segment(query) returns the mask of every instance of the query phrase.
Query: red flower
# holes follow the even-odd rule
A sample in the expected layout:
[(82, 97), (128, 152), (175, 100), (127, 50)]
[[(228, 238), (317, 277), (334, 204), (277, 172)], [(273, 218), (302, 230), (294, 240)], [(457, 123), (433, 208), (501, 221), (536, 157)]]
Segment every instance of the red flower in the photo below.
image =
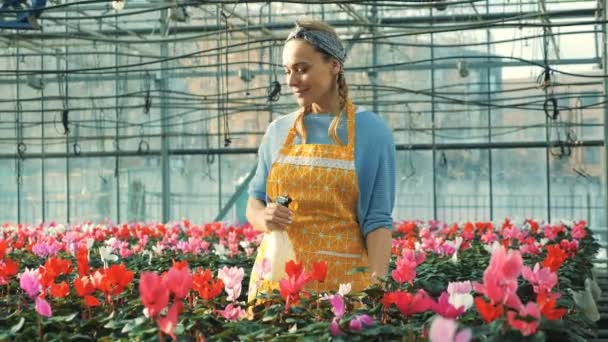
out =
[(126, 287), (131, 283), (134, 277), (133, 271), (128, 270), (125, 265), (122, 263), (118, 265), (114, 264), (112, 265), (104, 271), (105, 275), (103, 290), (105, 293), (116, 296), (123, 292)]
[(420, 290), (414, 295), (413, 295), (406, 291), (397, 291), (390, 293), (385, 293), (385, 294), (382, 300), (383, 305), (387, 308), (392, 304), (396, 305), (402, 315), (408, 317), (414, 314), (424, 312), (431, 309), (433, 302), (424, 290)]
[(55, 257), (50, 257), (40, 269), (41, 278), (40, 282), (43, 287), (48, 287), (55, 282), (56, 278), (61, 275), (67, 275), (71, 273), (72, 269), (72, 265), (71, 261)]
[(74, 282), (74, 287), (78, 296), (83, 297), (92, 293), (95, 292), (95, 288), (89, 277), (90, 276), (82, 276), (84, 277), (76, 278)]
[(87, 294), (84, 298), (85, 305), (88, 307), (95, 307), (100, 305), (100, 303), (98, 299), (92, 296), (88, 295)]
[(58, 284), (52, 283), (50, 288), (51, 292), (51, 295), (55, 298), (62, 298), (66, 297), (69, 293), (69, 289), (68, 285), (66, 281), (62, 281), (62, 282)]
[(285, 271), (287, 274), (287, 278), (284, 278), (279, 281), (280, 290), (280, 294), (286, 301), (286, 310), (288, 310), (292, 302), (296, 304), (299, 299), (299, 295), (306, 283), (310, 281), (310, 276), (304, 270), (302, 263), (295, 263), (292, 259), (285, 264)]
[(567, 258), (567, 254), (557, 245), (549, 245), (546, 247), (547, 251), (547, 256), (543, 263), (543, 267), (549, 267), (552, 272), (557, 272), (561, 266), (561, 265)]
[(316, 280), (320, 282), (324, 282), (325, 279), (327, 274), (327, 262), (325, 261), (321, 261), (317, 262), (313, 262), (312, 267), (313, 265), (313, 268), (310, 276), (312, 280)]
[(221, 294), (224, 287), (224, 283), (221, 279), (213, 280), (212, 273), (210, 269), (204, 270), (201, 269), (196, 273), (192, 275), (192, 288), (197, 291), (200, 297), (205, 300), (211, 300)]
[(477, 309), (480, 314), (486, 323), (490, 323), (502, 316), (503, 312), (503, 307), (500, 303), (494, 306), (492, 303), (486, 303), (482, 297), (476, 297), (474, 302)]
[(76, 253), (76, 255), (78, 271), (79, 276), (83, 276), (89, 274), (90, 266), (89, 267), (88, 256), (88, 251), (86, 247), (79, 247)]
[(0, 259), (1, 261), (4, 257), (6, 253), (8, 246), (8, 245), (7, 241), (3, 240), (0, 240)]
[(567, 313), (567, 309), (564, 308), (560, 309), (555, 309), (556, 300), (559, 296), (559, 294), (549, 294), (542, 292), (537, 295), (537, 302), (541, 312), (543, 316), (549, 320), (556, 320), (560, 319)]
[(7, 257), (3, 260), (5, 261), (0, 260), (0, 285), (2, 285), (8, 283), (8, 279), (18, 273), (18, 264), (14, 262), (14, 261)]

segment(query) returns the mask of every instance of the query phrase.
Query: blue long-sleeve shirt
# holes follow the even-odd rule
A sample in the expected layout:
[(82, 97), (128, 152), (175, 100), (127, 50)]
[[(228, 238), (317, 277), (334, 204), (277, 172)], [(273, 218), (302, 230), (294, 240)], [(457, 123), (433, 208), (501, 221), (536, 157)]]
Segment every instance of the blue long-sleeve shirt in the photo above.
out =
[[(360, 109), (356, 114), (355, 121), (355, 165), (358, 179), (359, 195), (357, 207), (358, 220), (364, 237), (370, 232), (382, 227), (392, 229), (393, 223), (392, 215), (395, 199), (395, 147), (391, 129), (386, 124), (381, 117), (372, 112)], [(266, 181), (272, 164), (276, 159), (289, 131), (297, 116), (296, 112), (275, 119), (269, 126), (259, 146), (258, 155), (258, 163), (256, 173), (249, 186), (249, 196), (266, 202)], [(307, 133), (308, 144), (334, 144), (328, 134), (328, 129), (334, 115), (310, 113), (303, 118)], [(343, 117), (338, 128), (338, 134), (344, 144), (348, 141), (346, 117)], [(296, 137), (293, 144), (301, 144), (300, 138)]]

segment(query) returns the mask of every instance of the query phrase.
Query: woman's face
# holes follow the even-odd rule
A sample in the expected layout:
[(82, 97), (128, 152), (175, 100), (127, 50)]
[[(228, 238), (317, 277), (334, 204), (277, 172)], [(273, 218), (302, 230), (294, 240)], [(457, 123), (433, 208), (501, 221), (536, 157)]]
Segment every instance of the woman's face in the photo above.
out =
[(299, 105), (302, 106), (308, 106), (313, 103), (318, 103), (330, 91), (335, 87), (335, 79), (340, 70), (340, 66), (338, 61), (334, 59), (327, 61), (324, 55), (316, 50), (312, 45), (301, 39), (292, 39), (285, 44), (283, 52), (283, 64), (286, 78), (286, 82), (293, 92)]

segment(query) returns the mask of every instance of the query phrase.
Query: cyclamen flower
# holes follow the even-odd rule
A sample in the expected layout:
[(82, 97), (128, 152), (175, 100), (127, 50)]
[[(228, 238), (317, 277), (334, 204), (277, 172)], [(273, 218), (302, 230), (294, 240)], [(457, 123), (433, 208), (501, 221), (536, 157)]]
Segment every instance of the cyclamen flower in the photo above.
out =
[(32, 300), (39, 294), (41, 290), (40, 281), (40, 275), (38, 269), (34, 270), (29, 270), (31, 269), (26, 268), (24, 272), (20, 276), (20, 286)]
[(229, 267), (225, 266), (218, 271), (218, 278), (222, 280), (225, 286), (225, 290), (228, 295), (227, 301), (236, 301), (239, 297), (241, 293), (242, 285), (242, 281), (244, 277), (244, 269), (237, 267)]
[(449, 297), (448, 301), (454, 308), (464, 307), (464, 311), (467, 311), (473, 304), (473, 296), (470, 294), (472, 290), (472, 285), (470, 281), (463, 282), (453, 282), (449, 283), (447, 290)]
[(522, 275), (524, 279), (525, 279), (533, 285), (534, 291), (536, 294), (543, 292), (547, 293), (551, 291), (553, 287), (557, 284), (558, 279), (556, 273), (552, 272), (550, 268), (544, 266), (541, 270), (539, 263), (536, 263), (533, 270), (526, 266), (524, 266), (522, 270)]
[(431, 325), (429, 333), (429, 338), (431, 342), (467, 342), (471, 340), (472, 334), (470, 329), (465, 329), (457, 333), (457, 323), (453, 319), (449, 319), (438, 316), (434, 318), (434, 319)]

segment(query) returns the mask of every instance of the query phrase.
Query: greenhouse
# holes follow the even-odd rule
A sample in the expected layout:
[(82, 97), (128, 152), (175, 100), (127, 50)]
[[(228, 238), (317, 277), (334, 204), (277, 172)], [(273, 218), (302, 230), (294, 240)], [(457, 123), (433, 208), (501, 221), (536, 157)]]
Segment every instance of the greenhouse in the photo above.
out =
[(608, 341), (608, 0), (295, 0), (291, 1), (215, 0), (1, 0), (0, 13), (0, 341), (275, 341)]

